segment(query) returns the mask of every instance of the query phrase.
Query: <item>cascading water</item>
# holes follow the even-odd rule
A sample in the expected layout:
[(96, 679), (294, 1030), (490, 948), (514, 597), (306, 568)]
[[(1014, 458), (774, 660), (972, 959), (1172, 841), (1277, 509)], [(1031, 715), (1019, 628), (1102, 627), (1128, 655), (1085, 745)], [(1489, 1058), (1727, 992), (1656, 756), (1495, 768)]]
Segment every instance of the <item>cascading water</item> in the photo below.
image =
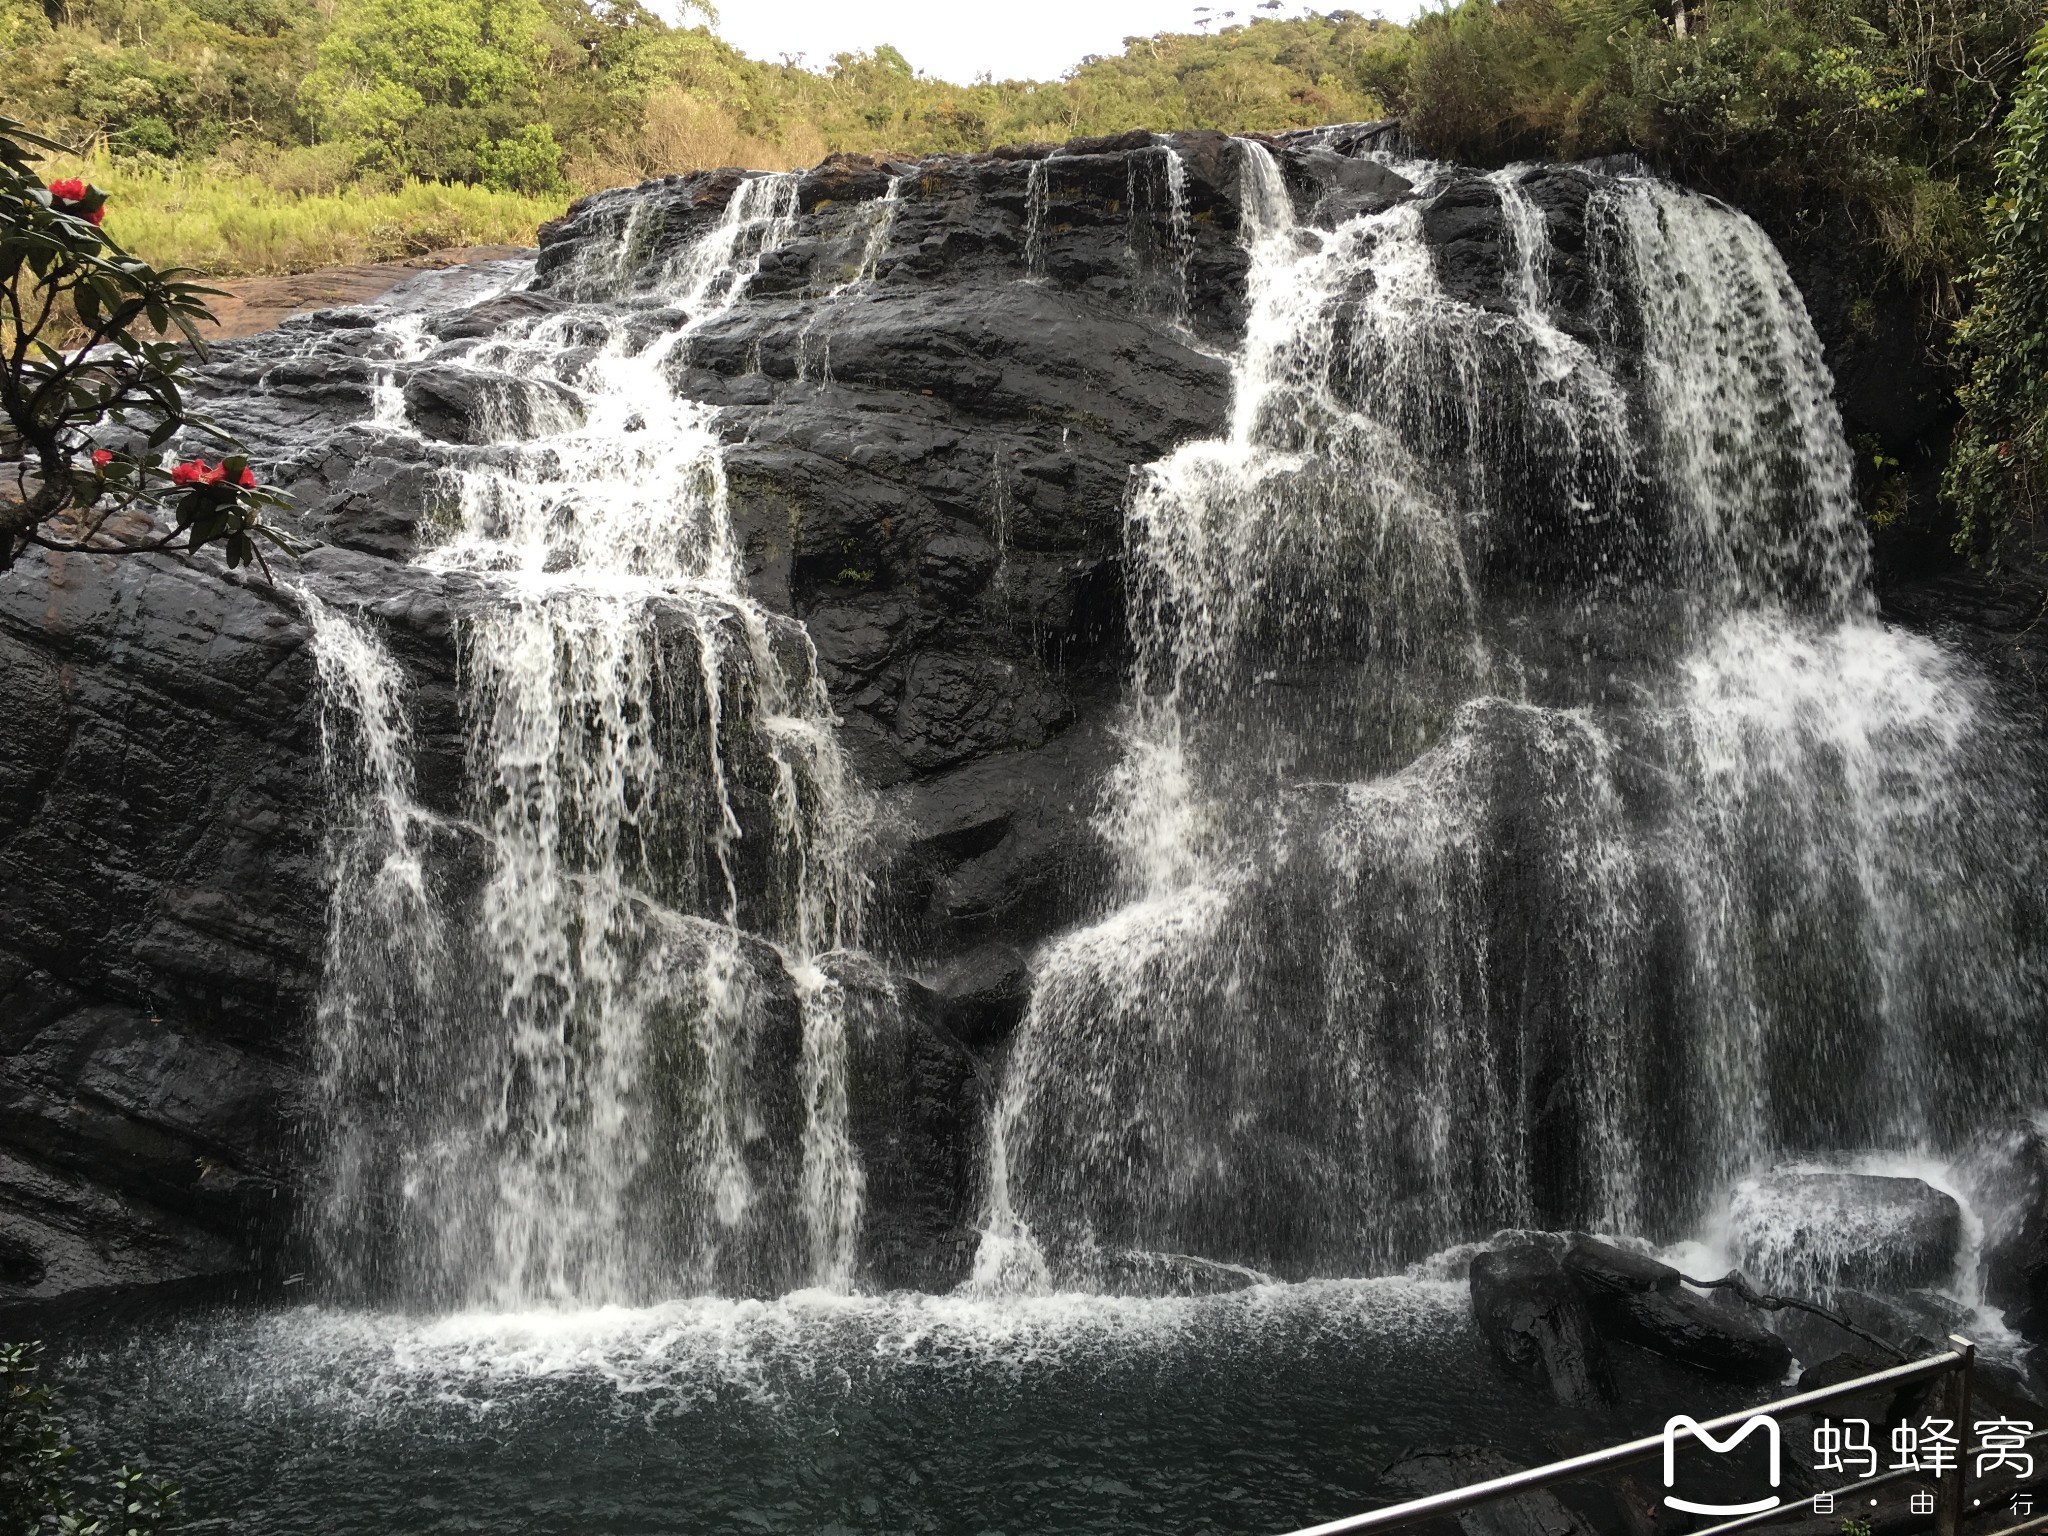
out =
[[(2041, 1086), (2023, 1026), (2042, 981), (2028, 800), (1983, 691), (1955, 658), (1876, 621), (1842, 433), (1811, 326), (1776, 251), (1751, 222), (1719, 204), (1639, 177), (1586, 178), (1587, 300), (1568, 310), (1554, 299), (1548, 217), (1512, 171), (1489, 178), (1505, 235), (1500, 308), (1447, 291), (1414, 200), (1319, 230), (1299, 226), (1271, 155), (1242, 143), (1249, 322), (1234, 368), (1230, 430), (1149, 466), (1126, 513), (1134, 669), (1123, 751), (1098, 821), (1124, 872), (1126, 906), (1043, 952), (994, 1123), (979, 1285), (1100, 1284), (1129, 1251), (1190, 1252), (1291, 1275), (1369, 1272), (1500, 1226), (1574, 1224), (1676, 1237), (1738, 1172), (1790, 1150), (1943, 1144), (1984, 1113), (1985, 1084), (2021, 1105)], [(1405, 165), (1426, 198), (1454, 173)]]
[[(1161, 1255), (1289, 1276), (1374, 1272), (1503, 1224), (1578, 1224), (1678, 1236), (1735, 1177), (1787, 1152), (1942, 1146), (1957, 1130), (1957, 1084), (1987, 1075), (2021, 1103), (2037, 1083), (2019, 1028), (2042, 983), (2026, 814), (1995, 713), (1961, 661), (1876, 621), (1842, 438), (1814, 335), (1774, 248), (1730, 209), (1635, 176), (1582, 178), (1583, 252), (1552, 244), (1559, 178), (1387, 162), (1420, 192), (1323, 228), (1304, 223), (1268, 150), (1239, 145), (1248, 316), (1226, 432), (1150, 465), (1125, 511), (1132, 687), (1098, 822), (1121, 874), (1117, 910), (1046, 948), (989, 1128), (981, 1289), (1122, 1283)], [(881, 970), (831, 955), (860, 943), (870, 808), (843, 761), (808, 636), (745, 592), (714, 409), (677, 393), (697, 331), (744, 297), (760, 259), (798, 229), (795, 177), (747, 178), (703, 237), (671, 252), (645, 197), (600, 201), (549, 291), (568, 305), (450, 344), (419, 314), (393, 318), (374, 422), (407, 431), (407, 378), (451, 377), (474, 406), (467, 449), (448, 451), (446, 530), (419, 563), (456, 595), (469, 798), (457, 815), (419, 807), (403, 672), (366, 627), (311, 600), (342, 823), (326, 1020), (330, 1254), (363, 1288), (503, 1304), (852, 1283), (864, 1194), (849, 1097), (850, 1020), (895, 994)], [(1122, 219), (1135, 308), (1187, 332), (1194, 265), (1187, 164), (1167, 144), (1129, 157)], [(877, 299), (906, 182), (830, 216), (838, 243), (790, 330), (797, 383), (831, 390), (829, 336)], [(1428, 223), (1440, 192), (1498, 208), (1497, 300), (1445, 271)], [(1049, 162), (1024, 171), (1022, 275), (1045, 279)], [(986, 489), (999, 595), (1008, 593), (1010, 462), (997, 447)]]
[[(351, 717), (374, 772), (340, 849), (328, 1005), (329, 1249), (362, 1286), (489, 1302), (622, 1300), (694, 1289), (756, 1289), (848, 1280), (861, 1185), (847, 1139), (842, 989), (818, 972), (817, 956), (858, 939), (866, 886), (858, 855), (869, 815), (841, 757), (807, 637), (746, 595), (726, 506), (722, 449), (709, 408), (677, 395), (668, 380), (698, 325), (735, 300), (796, 211), (793, 176), (746, 180), (710, 233), (660, 266), (639, 296), (687, 317), (651, 338), (620, 311), (577, 306), (434, 358), (475, 392), (480, 449), (448, 469), (454, 528), (420, 563), (475, 590), (457, 633), (472, 805), (435, 870), (421, 874), (427, 834), (411, 805), (399, 671), (368, 631), (316, 605), (314, 633), (332, 718)], [(617, 234), (559, 285), (580, 296), (636, 286), (643, 226), (634, 203)], [(434, 926), (435, 907), (469, 901), (474, 921)]]
[(830, 335), (842, 303), (866, 290), (876, 278), (880, 261), (887, 248), (901, 202), (903, 177), (891, 175), (882, 198), (860, 205), (857, 253), (850, 275), (832, 285), (818, 302), (799, 333), (795, 373), (800, 381), (813, 376), (812, 355), (816, 349), (815, 375), (824, 382), (831, 383)]
[(1027, 174), (1026, 187), (1026, 228), (1024, 244), (1024, 276), (1027, 281), (1042, 282), (1046, 276), (1046, 226), (1049, 213), (1048, 158), (1031, 161)]
[[(1191, 318), (1191, 262), (1194, 249), (1185, 160), (1171, 143), (1161, 142), (1153, 153), (1131, 159), (1126, 178), (1126, 246), (1128, 257), (1143, 286), (1154, 295), (1154, 301), (1184, 331)], [(1042, 223), (1044, 212), (1044, 161), (1034, 167), (1037, 179), (1026, 187), (1031, 216)], [(1031, 248), (1035, 231), (1027, 228), (1027, 270), (1032, 269)], [(1162, 213), (1164, 230), (1157, 228)], [(1036, 267), (1042, 272), (1042, 255)]]

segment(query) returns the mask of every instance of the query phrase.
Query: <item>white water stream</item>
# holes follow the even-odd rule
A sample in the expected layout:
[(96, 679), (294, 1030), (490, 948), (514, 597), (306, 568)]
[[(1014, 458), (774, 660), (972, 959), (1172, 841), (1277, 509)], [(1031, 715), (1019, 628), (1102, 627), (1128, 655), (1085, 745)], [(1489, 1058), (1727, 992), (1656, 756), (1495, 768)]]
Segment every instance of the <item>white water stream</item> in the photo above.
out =
[[(1101, 1284), (1121, 1253), (1189, 1252), (1294, 1276), (1374, 1272), (1502, 1225), (1683, 1233), (1742, 1172), (1808, 1149), (1947, 1145), (1971, 1120), (1972, 1082), (2038, 1090), (2027, 1022), (2042, 963), (2021, 937), (2037, 842), (2006, 740), (1969, 670), (1933, 644), (1876, 622), (1842, 432), (1816, 338), (1780, 258), (1753, 223), (1721, 205), (1639, 177), (1598, 182), (1585, 213), (1596, 301), (1575, 334), (1553, 302), (1548, 220), (1512, 171), (1490, 178), (1503, 208), (1508, 316), (1446, 293), (1415, 202), (1323, 229), (1298, 227), (1271, 155), (1246, 142), (1242, 159), (1249, 312), (1227, 431), (1149, 466), (1126, 514), (1134, 671), (1123, 753), (1098, 818), (1123, 872), (1127, 905), (1044, 952), (990, 1139), (989, 1212), (975, 1283), (992, 1291)], [(1534, 604), (1488, 569), (1514, 550), (1574, 567)], [(1630, 648), (1592, 654), (1603, 625), (1624, 625)], [(1449, 170), (1406, 165), (1427, 192)]]
[[(478, 584), (457, 636), (479, 857), (486, 868), (477, 923), (461, 956), (420, 955), (408, 1005), (383, 1008), (383, 1030), (329, 1028), (331, 1101), (380, 1106), (362, 1133), (386, 1144), (337, 1164), (328, 1225), (340, 1233), (369, 1226), (363, 1156), (390, 1161), (409, 1236), (382, 1283), (468, 1301), (625, 1300), (726, 1284), (848, 1283), (861, 1177), (847, 1141), (840, 994), (813, 963), (823, 952), (857, 942), (867, 887), (860, 856), (869, 813), (834, 740), (832, 713), (802, 629), (763, 608), (744, 589), (712, 410), (675, 393), (666, 372), (701, 325), (742, 294), (759, 255), (785, 237), (795, 210), (794, 176), (745, 181), (712, 231), (665, 264), (648, 296), (688, 317), (650, 341), (618, 311), (579, 307), (520, 323), (444, 362), (478, 401), (471, 435), (496, 446), (449, 473), (455, 526), (419, 563)], [(387, 807), (404, 799), (408, 771), (395, 669), (367, 631), (320, 609), (314, 637), (331, 698), (374, 746), (363, 800)], [(385, 890), (407, 872), (420, 906), (417, 837), (378, 825), (344, 844), (337, 868), (336, 932), (410, 954), (413, 913), (392, 911)], [(770, 1104), (756, 1058), (785, 1051), (789, 1027), (799, 1030), (803, 1103)], [(329, 963), (331, 996), (387, 969), (349, 940)], [(405, 1074), (432, 1077), (428, 1105), (394, 1106), (379, 1089)], [(615, 247), (598, 246), (595, 263), (624, 263), (638, 237), (636, 203)], [(577, 292), (624, 280), (625, 265), (569, 275)], [(417, 321), (393, 338), (400, 356), (422, 357)], [(352, 1020), (378, 1012), (375, 997), (342, 1008)], [(403, 398), (382, 403), (392, 426), (403, 423)]]

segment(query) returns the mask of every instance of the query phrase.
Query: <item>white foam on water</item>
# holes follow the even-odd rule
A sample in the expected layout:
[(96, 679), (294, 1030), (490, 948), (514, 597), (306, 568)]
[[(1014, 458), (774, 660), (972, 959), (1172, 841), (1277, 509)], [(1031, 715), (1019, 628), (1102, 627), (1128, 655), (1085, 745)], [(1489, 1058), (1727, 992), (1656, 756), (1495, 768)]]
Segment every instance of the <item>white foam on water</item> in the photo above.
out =
[(595, 1410), (635, 1417), (710, 1407), (733, 1396), (770, 1405), (834, 1396), (882, 1383), (1019, 1378), (1042, 1371), (1247, 1353), (1279, 1359), (1379, 1340), (1422, 1342), (1467, 1336), (1470, 1328), (1465, 1286), (1454, 1283), (1393, 1279), (1256, 1286), (1216, 1297), (1144, 1298), (1064, 1294), (996, 1301), (903, 1293), (875, 1298), (802, 1290), (770, 1300), (702, 1298), (639, 1308), (450, 1313), (434, 1317), (316, 1308), (232, 1316), (181, 1324), (102, 1354), (87, 1346), (76, 1354), (112, 1369), (157, 1360), (175, 1372), (191, 1405), (223, 1397), (239, 1411), (313, 1409), (345, 1419), (404, 1421), (427, 1435), (436, 1416), (471, 1421), (521, 1414), (538, 1393), (600, 1393)]

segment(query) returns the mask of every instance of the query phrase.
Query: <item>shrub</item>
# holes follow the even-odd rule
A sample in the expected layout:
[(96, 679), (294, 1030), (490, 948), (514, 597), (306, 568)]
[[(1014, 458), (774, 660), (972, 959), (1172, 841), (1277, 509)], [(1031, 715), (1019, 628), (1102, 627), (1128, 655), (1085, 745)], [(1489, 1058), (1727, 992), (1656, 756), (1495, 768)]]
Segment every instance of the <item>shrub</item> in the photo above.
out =
[[(262, 559), (257, 540), (285, 545), (260, 517), (282, 499), (260, 489), (240, 450), (185, 404), (185, 353), (167, 336), (175, 330), (196, 347), (206, 293), (176, 269), (160, 272), (122, 249), (102, 228), (106, 194), (80, 178), (40, 179), (32, 146), (54, 147), (0, 117), (0, 471), (0, 570), (8, 569), (26, 548), (117, 554), (167, 550), (189, 552), (218, 541), (230, 567)], [(222, 458), (168, 461), (163, 449), (182, 434), (216, 439)]]
[(0, 1343), (0, 1532), (7, 1536), (33, 1536), (49, 1530), (64, 1536), (152, 1536), (175, 1511), (180, 1493), (175, 1486), (126, 1467), (102, 1477), (90, 1475), (78, 1466), (78, 1447), (72, 1443), (59, 1414), (54, 1393), (40, 1376), (40, 1345), (26, 1343)]
[(1970, 369), (1958, 397), (1963, 410), (1943, 488), (1962, 518), (1955, 538), (1958, 548), (1996, 566), (2039, 554), (2041, 518), (2048, 505), (2048, 25), (2034, 39), (2027, 71), (2007, 121), (1996, 188), (1985, 209), (1988, 233), (1986, 254), (1972, 273), (1973, 302), (1955, 337)]

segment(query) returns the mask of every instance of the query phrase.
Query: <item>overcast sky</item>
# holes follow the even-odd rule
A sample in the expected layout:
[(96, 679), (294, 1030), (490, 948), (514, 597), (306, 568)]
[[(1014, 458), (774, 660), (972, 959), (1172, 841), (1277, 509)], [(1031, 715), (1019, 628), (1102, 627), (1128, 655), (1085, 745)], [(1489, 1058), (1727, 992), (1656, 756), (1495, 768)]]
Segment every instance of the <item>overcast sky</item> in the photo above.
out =
[[(1195, 29), (1196, 7), (1187, 0), (1033, 0), (1027, 4), (989, 0), (721, 0), (718, 32), (745, 54), (771, 62), (800, 53), (809, 67), (823, 67), (835, 53), (892, 44), (923, 73), (964, 83), (984, 73), (1000, 78), (1054, 79), (1068, 73), (1085, 55), (1119, 53), (1125, 36)], [(1400, 20), (1418, 8), (1417, 0), (1348, 0), (1348, 8)], [(1253, 0), (1209, 0), (1215, 14), (1234, 9), (1240, 18), (1252, 15)], [(1346, 9), (1346, 0), (1322, 0), (1317, 10)], [(1258, 14), (1300, 15), (1300, 0), (1289, 0), (1283, 12)]]

